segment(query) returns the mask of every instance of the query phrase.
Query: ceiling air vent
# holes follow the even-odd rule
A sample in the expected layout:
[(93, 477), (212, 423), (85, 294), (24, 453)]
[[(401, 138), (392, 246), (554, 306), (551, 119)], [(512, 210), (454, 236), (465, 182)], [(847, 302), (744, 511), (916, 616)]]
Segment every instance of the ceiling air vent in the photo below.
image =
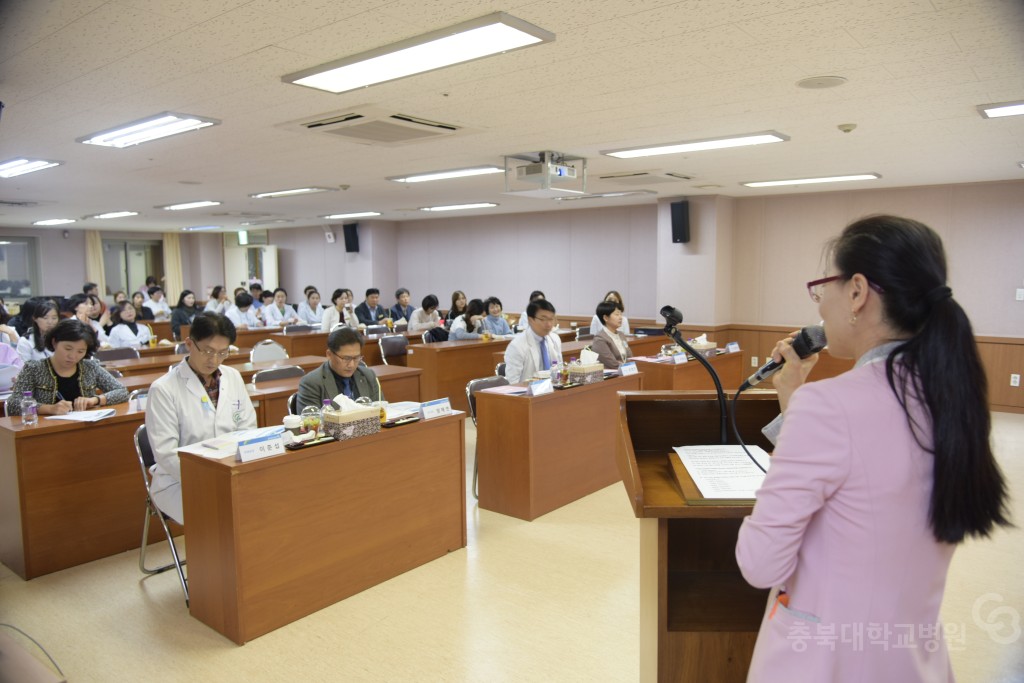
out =
[(20, 208), (37, 206), (39, 202), (31, 201), (22, 201), (0, 200), (0, 206), (13, 207), (20, 207)]
[(284, 125), (291, 128), (296, 125), (306, 131), (328, 134), (337, 138), (361, 144), (384, 146), (396, 146), (466, 133), (468, 129), (458, 125), (429, 120), (405, 114), (392, 112), (381, 108), (366, 106), (346, 111), (330, 113), (318, 116), (315, 120), (304, 120)]
[(692, 179), (692, 177), (681, 173), (656, 171), (635, 171), (607, 174), (598, 176), (599, 180), (610, 182), (622, 185), (637, 186), (646, 186), (654, 184), (673, 183)]

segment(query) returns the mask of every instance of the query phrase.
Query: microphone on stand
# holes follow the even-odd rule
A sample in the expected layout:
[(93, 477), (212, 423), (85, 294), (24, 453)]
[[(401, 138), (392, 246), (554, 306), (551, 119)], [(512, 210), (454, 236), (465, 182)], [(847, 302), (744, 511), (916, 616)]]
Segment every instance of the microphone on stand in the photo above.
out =
[(727, 407), (726, 398), (720, 380), (715, 370), (703, 355), (695, 351), (684, 339), (676, 327), (683, 319), (683, 314), (677, 309), (670, 305), (661, 307), (660, 313), (667, 321), (663, 332), (670, 337), (679, 345), (703, 365), (710, 375), (714, 383), (718, 397), (720, 412), (720, 440), (723, 445), (728, 444), (727, 431)]
[[(825, 348), (827, 341), (824, 329), (821, 325), (812, 325), (802, 328), (794, 339), (792, 344), (793, 348), (802, 360), (820, 351)], [(763, 365), (741, 385), (739, 392), (742, 392), (761, 383), (778, 372), (786, 362), (784, 358), (777, 362), (771, 359)]]

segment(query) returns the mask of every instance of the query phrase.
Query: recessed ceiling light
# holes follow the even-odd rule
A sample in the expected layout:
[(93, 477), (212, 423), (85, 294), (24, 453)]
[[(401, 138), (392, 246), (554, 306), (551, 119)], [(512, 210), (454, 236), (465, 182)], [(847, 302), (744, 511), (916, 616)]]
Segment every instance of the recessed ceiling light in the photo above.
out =
[(164, 112), (159, 114), (76, 139), (76, 142), (101, 146), (123, 148), (186, 132), (220, 124), (219, 120), (185, 114)]
[(317, 193), (323, 192), (336, 191), (334, 188), (314, 187), (304, 187), (292, 189), (266, 192), (255, 194), (250, 194), (249, 198), (274, 198), (297, 195)]
[(823, 89), (841, 86), (847, 82), (846, 78), (838, 76), (817, 76), (803, 79), (796, 83), (796, 86), (807, 89)]
[(464, 210), (480, 208), (489, 208), (498, 206), (497, 204), (483, 202), (485, 203), (476, 203), (453, 205), (429, 207), (419, 207), (423, 211), (434, 212), (449, 211)]
[(707, 190), (716, 189), (721, 189), (723, 186), (716, 184), (705, 184), (703, 185), (698, 185), (694, 187), (697, 189)]
[(170, 205), (153, 207), (160, 209), (174, 211), (213, 206), (217, 206), (223, 203), (219, 201), (204, 200), (199, 201)]
[(245, 226), (250, 227), (264, 225), (294, 223), (295, 219), (259, 219), (239, 223), (240, 226)]
[(201, 226), (195, 226), (183, 227), (182, 231), (194, 232), (197, 231), (206, 231), (222, 229), (223, 226), (217, 225), (205, 225)]
[(130, 211), (120, 211), (116, 212), (112, 212), (89, 216), (84, 217), (84, 219), (109, 219), (133, 216), (139, 215), (138, 212)]
[(601, 151), (602, 154), (623, 159), (698, 151), (783, 142), (789, 140), (789, 136), (773, 131), (762, 132), (715, 138), (662, 144), (650, 146)]
[(865, 180), (873, 180), (881, 178), (880, 174), (872, 173), (866, 174), (859, 174), (839, 176), (823, 177), (767, 181), (747, 182), (741, 184), (748, 187), (768, 187), (792, 185), (817, 184), (822, 183), (841, 182)]
[(0, 163), (0, 178), (10, 178), (60, 165), (64, 162), (22, 158), (15, 158)]
[(1007, 102), (978, 105), (977, 109), (983, 118), (996, 118), (1020, 115), (1024, 115), (1024, 101), (1015, 101), (1013, 102)]
[(557, 201), (570, 201), (605, 198), (614, 198), (632, 196), (643, 196), (656, 195), (657, 192), (649, 190), (636, 190), (632, 191), (616, 191), (601, 193), (578, 195), (580, 196), (567, 196), (553, 197)]
[(500, 11), (479, 18), (284, 76), (282, 81), (336, 93), (340, 93), (502, 53), (555, 40), (554, 34)]
[(46, 219), (48, 220), (37, 221), (33, 223), (33, 225), (42, 226), (52, 226), (73, 223), (77, 221), (74, 219)]
[(248, 235), (248, 231), (244, 230), (238, 230), (237, 233), (237, 238), (239, 246), (245, 246), (249, 244)]
[(389, 177), (386, 179), (397, 182), (414, 183), (491, 174), (500, 173), (504, 173), (504, 168), (490, 165), (488, 166), (482, 166), (431, 172), (397, 177)]
[(354, 218), (380, 216), (380, 212), (368, 211), (356, 212), (351, 213), (335, 214), (320, 216), (320, 218), (330, 220)]

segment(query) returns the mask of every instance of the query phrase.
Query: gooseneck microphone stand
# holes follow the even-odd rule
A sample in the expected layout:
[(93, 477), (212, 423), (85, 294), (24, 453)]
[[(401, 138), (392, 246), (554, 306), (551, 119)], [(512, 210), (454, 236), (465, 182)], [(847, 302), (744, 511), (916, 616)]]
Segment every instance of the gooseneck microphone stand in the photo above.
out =
[(672, 339), (681, 347), (701, 363), (710, 375), (714, 383), (718, 398), (720, 413), (720, 435), (721, 445), (728, 444), (727, 429), (728, 415), (726, 398), (718, 374), (703, 355), (695, 351), (684, 339), (676, 327), (683, 319), (682, 313), (677, 309), (671, 306), (664, 306), (659, 313), (666, 318), (664, 333)]

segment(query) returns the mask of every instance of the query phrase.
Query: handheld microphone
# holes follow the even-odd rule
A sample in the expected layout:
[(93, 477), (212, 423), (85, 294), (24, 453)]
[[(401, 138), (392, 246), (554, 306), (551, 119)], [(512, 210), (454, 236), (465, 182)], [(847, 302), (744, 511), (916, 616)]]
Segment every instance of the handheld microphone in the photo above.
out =
[[(803, 359), (821, 351), (827, 344), (824, 328), (820, 325), (812, 325), (802, 329), (794, 339), (792, 345), (799, 357)], [(773, 359), (767, 362), (744, 382), (739, 391), (744, 391), (759, 384), (779, 371), (785, 363), (785, 358), (778, 362)]]

